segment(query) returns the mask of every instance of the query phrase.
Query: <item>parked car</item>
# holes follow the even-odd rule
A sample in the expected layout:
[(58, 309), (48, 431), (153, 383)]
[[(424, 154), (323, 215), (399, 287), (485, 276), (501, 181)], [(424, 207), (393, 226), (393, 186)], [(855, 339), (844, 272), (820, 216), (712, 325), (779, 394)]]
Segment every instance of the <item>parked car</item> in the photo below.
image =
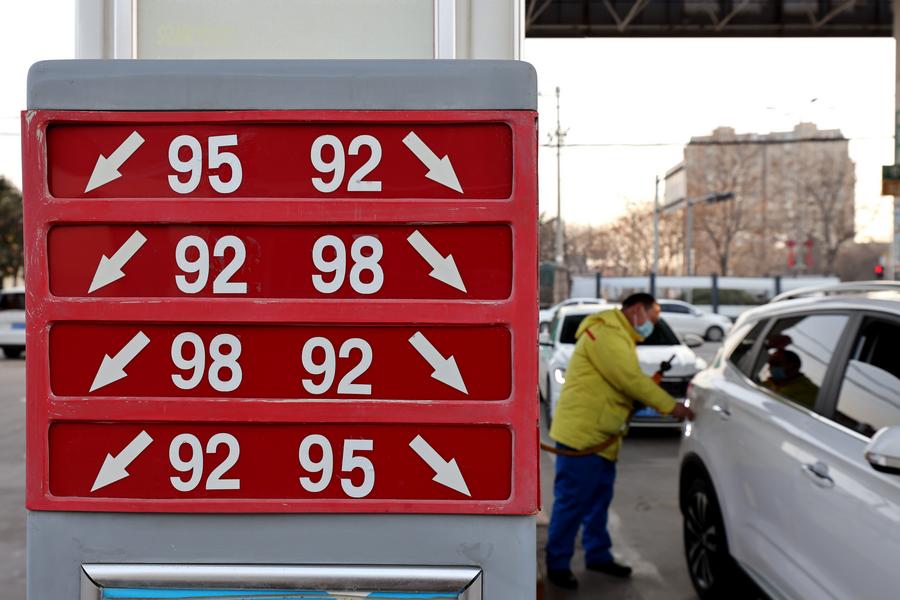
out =
[(688, 401), (698, 418), (685, 426), (680, 453), (680, 505), (683, 516), (684, 546), (690, 577), (701, 599), (729, 598), (742, 587), (740, 581), (747, 574), (773, 599), (896, 598), (899, 581), (896, 560), (900, 553), (900, 309), (900, 283), (876, 291), (851, 284), (795, 293), (743, 314), (710, 367), (693, 379)]
[(556, 311), (563, 306), (573, 306), (589, 304), (606, 304), (605, 300), (601, 298), (596, 298), (581, 297), (566, 299), (559, 303), (539, 311), (539, 331), (546, 330), (550, 323)]
[(25, 350), (25, 288), (18, 287), (4, 290), (0, 290), (0, 348), (7, 358), (15, 358), (20, 356)]
[(663, 316), (674, 331), (680, 335), (691, 334), (698, 335), (709, 341), (716, 342), (721, 341), (730, 330), (733, 322), (726, 316), (701, 310), (690, 304), (679, 300), (660, 300), (659, 302)]
[[(557, 310), (547, 332), (542, 333), (540, 338), (539, 379), (540, 397), (547, 407), (551, 416), (555, 411), (560, 391), (565, 380), (565, 372), (575, 347), (575, 334), (582, 320), (589, 315), (605, 310), (619, 308), (614, 304), (585, 304), (575, 306), (563, 307)], [(692, 349), (680, 340), (662, 318), (649, 338), (638, 345), (637, 352), (642, 370), (649, 375), (656, 372), (662, 362), (671, 360), (672, 369), (663, 377), (661, 385), (677, 399), (685, 398), (688, 384), (693, 376), (707, 366), (704, 360), (696, 356)], [(660, 415), (650, 407), (644, 407), (633, 415), (632, 424), (638, 426), (678, 426), (679, 422), (674, 418)], [(693, 336), (691, 343), (696, 347), (703, 343), (700, 338)]]

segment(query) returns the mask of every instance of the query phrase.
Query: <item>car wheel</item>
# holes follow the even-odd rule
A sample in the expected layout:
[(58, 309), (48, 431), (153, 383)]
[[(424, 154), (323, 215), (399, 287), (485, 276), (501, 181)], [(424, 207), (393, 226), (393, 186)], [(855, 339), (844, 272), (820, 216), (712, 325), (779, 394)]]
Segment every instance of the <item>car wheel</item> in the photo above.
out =
[(728, 552), (723, 520), (717, 499), (710, 483), (703, 477), (694, 480), (689, 487), (685, 504), (683, 527), (684, 550), (690, 578), (700, 598), (707, 600), (735, 597), (738, 586), (736, 575), (736, 567)]
[(723, 329), (717, 326), (712, 326), (706, 331), (705, 338), (707, 341), (714, 342), (718, 342), (722, 340), (724, 336), (724, 332)]
[(24, 351), (24, 349), (20, 347), (14, 346), (6, 346), (2, 348), (3, 353), (6, 358), (11, 359), (19, 358)]

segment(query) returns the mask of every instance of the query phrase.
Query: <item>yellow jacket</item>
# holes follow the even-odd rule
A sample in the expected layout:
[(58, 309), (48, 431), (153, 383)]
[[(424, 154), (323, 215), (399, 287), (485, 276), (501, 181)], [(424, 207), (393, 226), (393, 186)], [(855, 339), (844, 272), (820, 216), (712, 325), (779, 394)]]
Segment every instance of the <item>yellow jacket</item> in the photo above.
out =
[[(639, 401), (666, 415), (675, 408), (676, 401), (641, 370), (637, 357), (635, 342), (642, 340), (620, 309), (613, 309), (585, 317), (576, 333), (576, 345), (565, 375), (566, 380), (562, 388), (550, 430), (550, 438), (575, 449), (582, 449), (601, 444), (608, 438), (625, 429), (635, 401)], [(621, 444), (621, 437), (599, 454), (610, 460), (616, 461)]]

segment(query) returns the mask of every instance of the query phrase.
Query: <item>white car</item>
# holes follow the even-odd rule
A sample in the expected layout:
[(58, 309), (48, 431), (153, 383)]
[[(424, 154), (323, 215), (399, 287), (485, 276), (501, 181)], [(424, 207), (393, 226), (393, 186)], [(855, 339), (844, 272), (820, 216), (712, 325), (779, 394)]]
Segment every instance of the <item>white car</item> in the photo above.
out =
[(732, 321), (726, 316), (701, 310), (686, 302), (675, 300), (667, 300), (661, 299), (657, 301), (661, 308), (662, 315), (674, 331), (680, 335), (691, 334), (698, 335), (711, 342), (717, 342), (722, 340), (732, 327)]
[[(582, 320), (589, 315), (619, 307), (614, 304), (587, 304), (560, 308), (556, 313), (547, 332), (540, 335), (539, 384), (540, 397), (547, 407), (551, 416), (555, 411), (560, 391), (565, 380), (565, 372), (575, 347), (575, 334)], [(688, 384), (693, 376), (708, 365), (700, 358), (672, 332), (662, 318), (651, 336), (637, 347), (637, 354), (642, 370), (649, 375), (656, 372), (662, 362), (671, 360), (672, 369), (664, 375), (661, 386), (677, 399), (685, 398)], [(679, 422), (675, 418), (661, 416), (649, 407), (644, 407), (633, 415), (632, 425), (647, 426), (678, 426)], [(695, 345), (703, 344), (701, 339), (695, 337), (690, 341)]]
[(25, 351), (25, 289), (20, 287), (0, 290), (0, 348), (7, 358), (17, 358)]
[(694, 378), (688, 398), (697, 420), (685, 426), (680, 453), (680, 505), (684, 520), (684, 544), (690, 578), (702, 599), (734, 597), (748, 574), (770, 598), (794, 600), (844, 600), (852, 598), (897, 598), (900, 585), (900, 402), (900, 283), (877, 292), (845, 284), (818, 291), (791, 295), (748, 312), (739, 319), (711, 367)]
[(599, 298), (577, 297), (579, 298), (569, 298), (545, 309), (539, 310), (539, 330), (545, 330), (550, 323), (554, 315), (559, 308), (566, 306), (573, 306), (589, 304), (606, 304), (606, 300)]

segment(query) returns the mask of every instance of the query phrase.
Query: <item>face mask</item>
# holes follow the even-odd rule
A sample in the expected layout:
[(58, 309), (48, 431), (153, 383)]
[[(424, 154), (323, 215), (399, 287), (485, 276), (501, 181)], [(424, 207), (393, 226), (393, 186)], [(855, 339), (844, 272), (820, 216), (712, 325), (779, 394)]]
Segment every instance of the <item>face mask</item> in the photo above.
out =
[(641, 337), (645, 339), (651, 335), (654, 330), (654, 323), (648, 319), (643, 324), (635, 326), (635, 330)]
[(770, 366), (770, 373), (773, 380), (778, 381), (786, 381), (787, 377), (786, 373), (783, 367), (779, 366)]

